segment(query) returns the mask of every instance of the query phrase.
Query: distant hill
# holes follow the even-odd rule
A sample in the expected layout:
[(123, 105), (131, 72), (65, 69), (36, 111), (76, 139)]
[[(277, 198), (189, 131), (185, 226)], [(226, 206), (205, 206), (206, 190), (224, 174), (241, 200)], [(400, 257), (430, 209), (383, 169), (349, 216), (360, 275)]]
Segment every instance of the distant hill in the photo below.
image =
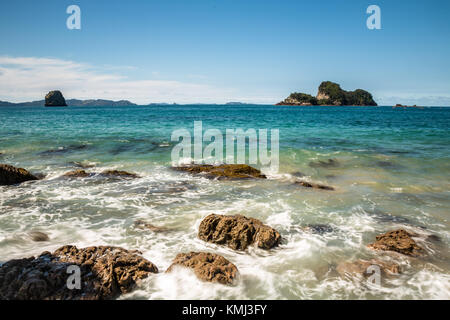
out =
[(342, 89), (339, 84), (328, 81), (324, 81), (319, 85), (318, 93), (316, 97), (308, 94), (295, 92), (290, 94), (290, 96), (276, 105), (289, 105), (310, 106), (314, 105), (335, 106), (377, 106), (377, 104), (370, 93), (364, 90), (360, 89), (353, 91), (346, 91)]
[[(135, 106), (137, 105), (127, 100), (114, 101), (110, 100), (96, 99), (83, 100), (73, 99), (67, 99), (66, 102), (68, 106), (84, 106), (88, 107), (95, 106)], [(45, 100), (38, 100), (38, 101), (14, 103), (4, 101), (0, 101), (0, 107), (13, 106), (45, 106)]]

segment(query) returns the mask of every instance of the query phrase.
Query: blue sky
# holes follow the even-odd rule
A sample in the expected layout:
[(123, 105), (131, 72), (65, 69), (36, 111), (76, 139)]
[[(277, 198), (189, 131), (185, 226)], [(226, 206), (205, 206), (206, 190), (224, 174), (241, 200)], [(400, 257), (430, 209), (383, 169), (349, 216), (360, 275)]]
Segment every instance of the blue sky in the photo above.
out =
[[(315, 94), (321, 81), (328, 80), (340, 83), (343, 88), (349, 90), (360, 88), (371, 91), (379, 104), (412, 103), (423, 105), (450, 105), (450, 0), (410, 1), (395, 0), (385, 1), (329, 0), (313, 1), (291, 0), (162, 0), (158, 1), (72, 0), (12, 1), (0, 0), (0, 100), (17, 101), (41, 99), (48, 89), (61, 89), (67, 98), (94, 98), (127, 99), (139, 103), (162, 102), (177, 102), (182, 103), (239, 101), (261, 103), (277, 103), (295, 90)], [(68, 30), (66, 26), (66, 8), (74, 3), (81, 8), (81, 30)], [(366, 26), (366, 9), (373, 3), (381, 8), (381, 30), (369, 30)]]

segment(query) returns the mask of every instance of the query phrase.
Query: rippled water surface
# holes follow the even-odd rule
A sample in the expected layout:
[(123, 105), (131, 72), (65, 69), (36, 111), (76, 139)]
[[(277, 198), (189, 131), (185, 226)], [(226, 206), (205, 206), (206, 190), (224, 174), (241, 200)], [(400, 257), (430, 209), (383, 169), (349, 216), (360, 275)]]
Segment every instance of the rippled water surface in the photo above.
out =
[[(45, 175), (45, 179), (16, 186), (0, 186), (0, 262), (33, 255), (68, 244), (80, 246), (113, 245), (142, 251), (144, 256), (164, 272), (178, 252), (207, 251), (222, 254), (238, 267), (241, 275), (235, 286), (203, 283), (188, 271), (181, 269), (169, 274), (161, 273), (144, 281), (138, 289), (122, 298), (129, 299), (417, 299), (450, 298), (450, 257), (448, 248), (450, 236), (450, 108), (396, 109), (385, 107), (305, 107), (193, 105), (195, 106), (134, 107), (0, 108), (0, 162), (22, 167)], [(183, 128), (193, 131), (193, 121), (202, 120), (204, 129), (264, 128), (280, 130), (280, 168), (278, 172), (266, 171), (269, 179), (259, 181), (214, 181), (170, 170), (172, 145), (170, 138), (173, 130)], [(280, 231), (284, 241), (278, 248), (268, 251), (254, 248), (241, 252), (203, 242), (196, 237), (200, 220), (210, 213), (243, 215), (257, 218)], [(377, 235), (400, 227), (418, 233), (417, 241), (429, 254), (424, 258), (411, 258), (372, 251), (366, 247)], [(363, 279), (341, 275), (336, 270), (340, 263), (372, 258), (399, 262), (402, 268), (401, 275), (383, 278), (380, 287), (370, 285)], [(115, 168), (134, 172), (142, 176), (137, 179), (112, 179), (97, 176), (79, 179), (61, 178), (65, 172), (76, 169), (80, 164), (95, 172)], [(300, 176), (306, 180), (334, 186), (335, 192), (303, 188), (292, 184)], [(135, 227), (137, 219), (171, 230), (160, 233)], [(45, 242), (33, 242), (27, 233), (35, 230), (45, 232), (52, 240)], [(313, 232), (306, 226), (324, 225)], [(332, 165), (320, 164), (333, 158)]]

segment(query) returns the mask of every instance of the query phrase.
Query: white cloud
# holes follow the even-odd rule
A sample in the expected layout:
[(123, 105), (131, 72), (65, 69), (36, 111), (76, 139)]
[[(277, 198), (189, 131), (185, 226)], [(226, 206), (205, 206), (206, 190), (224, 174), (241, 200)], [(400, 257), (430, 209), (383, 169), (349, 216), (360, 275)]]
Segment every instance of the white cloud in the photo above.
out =
[(49, 90), (61, 90), (67, 99), (75, 98), (80, 99), (108, 99), (115, 100), (126, 99), (136, 103), (146, 104), (153, 102), (168, 102), (189, 103), (202, 102), (206, 103), (230, 101), (236, 93), (230, 89), (215, 88), (209, 85), (162, 80), (133, 80), (119, 74), (112, 73), (111, 67), (99, 70), (87, 64), (66, 60), (48, 58), (26, 57), (16, 57), (0, 56), (0, 100), (15, 102), (41, 100)]

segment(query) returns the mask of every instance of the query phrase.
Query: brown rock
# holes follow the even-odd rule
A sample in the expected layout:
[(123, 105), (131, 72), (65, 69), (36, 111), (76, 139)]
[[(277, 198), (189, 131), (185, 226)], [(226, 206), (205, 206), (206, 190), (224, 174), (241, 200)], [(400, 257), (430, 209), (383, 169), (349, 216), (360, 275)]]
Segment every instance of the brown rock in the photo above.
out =
[(281, 242), (281, 235), (274, 229), (253, 218), (248, 218), (241, 215), (229, 216), (213, 214), (210, 214), (202, 221), (199, 227), (198, 237), (205, 241), (217, 244), (226, 245), (231, 248), (237, 250), (244, 250), (253, 243), (256, 243), (259, 248), (268, 249), (275, 247)]
[(201, 252), (192, 252), (188, 253), (181, 253), (177, 255), (172, 264), (167, 270), (166, 272), (171, 272), (176, 265), (182, 266), (193, 269), (194, 272), (198, 278), (205, 281), (221, 283), (222, 284), (232, 284), (238, 273), (237, 267), (232, 263), (223, 257), (217, 254)]
[[(74, 246), (65, 246), (60, 248), (53, 253), (44, 252), (38, 258), (33, 257), (9, 261), (0, 266), (0, 299), (7, 300), (53, 300), (57, 299), (92, 300), (113, 299), (122, 294), (132, 290), (137, 281), (146, 277), (151, 273), (158, 273), (157, 267), (147, 260), (141, 257), (137, 251), (130, 251), (117, 247), (102, 246), (79, 249)], [(67, 272), (67, 268), (74, 265), (80, 267), (81, 289), (69, 289), (67, 283), (71, 274)]]
[(369, 277), (374, 272), (367, 269), (371, 266), (378, 266), (383, 276), (397, 274), (401, 273), (399, 264), (385, 262), (373, 259), (369, 261), (361, 259), (353, 262), (342, 262), (336, 267), (336, 271), (342, 276), (350, 275), (352, 276), (357, 275), (361, 275), (365, 277)]
[(64, 177), (75, 178), (82, 178), (91, 176), (92, 174), (86, 172), (85, 170), (79, 169), (80, 170), (76, 170), (68, 172), (63, 175)]
[(418, 256), (424, 254), (424, 249), (418, 246), (415, 241), (410, 237), (413, 235), (402, 229), (398, 230), (390, 231), (382, 235), (376, 236), (376, 242), (368, 245), (369, 248), (377, 250), (392, 251), (398, 252), (406, 255), (413, 256)]
[(28, 233), (28, 234), (33, 241), (40, 242), (45, 241), (49, 241), (50, 239), (47, 234), (44, 233), (39, 231), (32, 231)]
[(113, 177), (117, 177), (134, 178), (138, 178), (138, 175), (134, 174), (135, 173), (130, 173), (126, 171), (114, 170), (106, 170), (102, 172), (101, 175), (106, 176)]
[(12, 185), (21, 183), (26, 181), (33, 180), (38, 180), (38, 178), (30, 173), (26, 170), (22, 168), (17, 168), (13, 166), (5, 164), (0, 164), (0, 185)]
[(211, 165), (193, 165), (177, 167), (173, 167), (174, 170), (182, 171), (187, 172), (194, 174), (201, 174), (208, 178), (212, 179), (225, 180), (244, 179), (255, 178), (266, 179), (266, 176), (261, 173), (261, 171), (245, 164), (223, 164), (215, 166)]
[(318, 189), (323, 190), (332, 191), (336, 190), (333, 187), (325, 185), (314, 183), (306, 182), (308, 181), (298, 180), (300, 181), (295, 181), (294, 184), (299, 185), (303, 187), (310, 188)]

